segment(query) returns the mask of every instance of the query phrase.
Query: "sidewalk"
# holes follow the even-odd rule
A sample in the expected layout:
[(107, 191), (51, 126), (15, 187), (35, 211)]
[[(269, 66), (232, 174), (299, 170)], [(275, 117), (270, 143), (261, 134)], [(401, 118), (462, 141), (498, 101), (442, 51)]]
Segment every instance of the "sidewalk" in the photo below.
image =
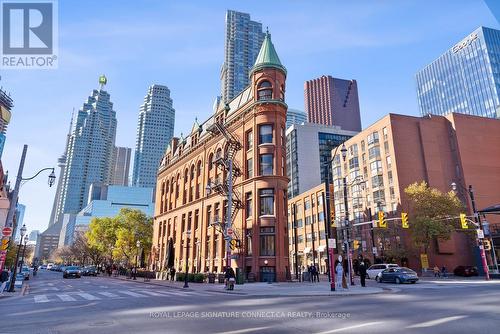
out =
[[(216, 283), (212, 284), (206, 283), (189, 283), (188, 291), (202, 291), (217, 292), (236, 295), (257, 296), (270, 296), (275, 297), (279, 296), (296, 297), (321, 296), (333, 296), (335, 295), (342, 296), (373, 294), (394, 291), (390, 288), (384, 287), (360, 287), (359, 282), (354, 286), (350, 286), (349, 289), (343, 290), (330, 291), (330, 285), (328, 281), (318, 283), (302, 282), (285, 282), (268, 284), (260, 282), (256, 283), (246, 283), (242, 285), (236, 285), (235, 290), (231, 291), (225, 290), (224, 285)], [(175, 282), (152, 279), (148, 282), (144, 282), (143, 278), (139, 278), (135, 281), (122, 277), (110, 277), (108, 278), (121, 280), (141, 284), (146, 284), (162, 286), (178, 289), (183, 289), (184, 282)]]

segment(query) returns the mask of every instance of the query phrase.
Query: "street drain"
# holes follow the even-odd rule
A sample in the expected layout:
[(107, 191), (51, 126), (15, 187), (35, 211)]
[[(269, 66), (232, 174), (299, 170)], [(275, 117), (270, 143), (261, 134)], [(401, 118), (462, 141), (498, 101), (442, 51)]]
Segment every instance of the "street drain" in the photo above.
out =
[(94, 327), (102, 327), (109, 326), (113, 324), (113, 322), (109, 321), (101, 321), (103, 322), (98, 322), (90, 323), (89, 326)]

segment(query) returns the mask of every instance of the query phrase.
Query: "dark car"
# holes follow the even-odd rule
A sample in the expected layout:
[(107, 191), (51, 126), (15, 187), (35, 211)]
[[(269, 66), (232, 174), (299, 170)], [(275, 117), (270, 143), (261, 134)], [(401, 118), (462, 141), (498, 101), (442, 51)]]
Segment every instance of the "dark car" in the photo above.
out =
[(63, 274), (63, 278), (67, 278), (71, 277), (80, 278), (81, 276), (81, 272), (80, 267), (74, 266), (67, 266), (64, 271)]
[(392, 282), (397, 284), (404, 283), (410, 283), (414, 284), (419, 280), (416, 272), (408, 268), (404, 267), (398, 267), (396, 268), (389, 268), (383, 271), (382, 272), (380, 277), (379, 282)]
[(474, 276), (478, 276), (478, 271), (476, 267), (472, 266), (459, 266), (454, 269), (454, 275), (457, 276), (469, 277)]
[(97, 271), (96, 267), (92, 266), (87, 266), (83, 268), (82, 268), (81, 272), (83, 276), (97, 276)]

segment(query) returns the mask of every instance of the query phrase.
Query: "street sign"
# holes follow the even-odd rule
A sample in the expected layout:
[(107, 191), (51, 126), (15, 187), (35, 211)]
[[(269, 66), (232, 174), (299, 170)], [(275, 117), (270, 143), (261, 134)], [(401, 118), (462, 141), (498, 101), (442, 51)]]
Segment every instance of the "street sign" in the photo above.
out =
[(0, 246), (0, 250), (6, 250), (8, 248), (9, 240), (7, 239), (2, 239)]
[(10, 227), (3, 227), (2, 231), (2, 235), (8, 237), (12, 235), (12, 228)]
[(479, 229), (475, 230), (477, 231), (477, 236), (479, 239), (483, 239), (484, 237), (484, 232), (481, 230)]
[(372, 253), (376, 255), (378, 255), (378, 251), (377, 247), (372, 247)]
[(227, 230), (227, 234), (228, 236), (232, 236), (234, 232), (232, 228), (228, 228)]
[(334, 239), (328, 239), (328, 247), (334, 249), (336, 246), (336, 240)]

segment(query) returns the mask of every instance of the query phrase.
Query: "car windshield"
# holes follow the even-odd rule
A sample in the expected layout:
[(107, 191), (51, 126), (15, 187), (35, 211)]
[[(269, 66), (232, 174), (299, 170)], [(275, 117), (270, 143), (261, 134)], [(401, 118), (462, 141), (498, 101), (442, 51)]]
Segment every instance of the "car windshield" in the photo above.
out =
[(65, 268), (67, 269), (65, 270), (77, 270), (80, 268), (76, 266), (69, 266)]
[(411, 274), (415, 273), (414, 271), (408, 268), (404, 267), (400, 268), (399, 267), (399, 271), (405, 273), (413, 273)]

